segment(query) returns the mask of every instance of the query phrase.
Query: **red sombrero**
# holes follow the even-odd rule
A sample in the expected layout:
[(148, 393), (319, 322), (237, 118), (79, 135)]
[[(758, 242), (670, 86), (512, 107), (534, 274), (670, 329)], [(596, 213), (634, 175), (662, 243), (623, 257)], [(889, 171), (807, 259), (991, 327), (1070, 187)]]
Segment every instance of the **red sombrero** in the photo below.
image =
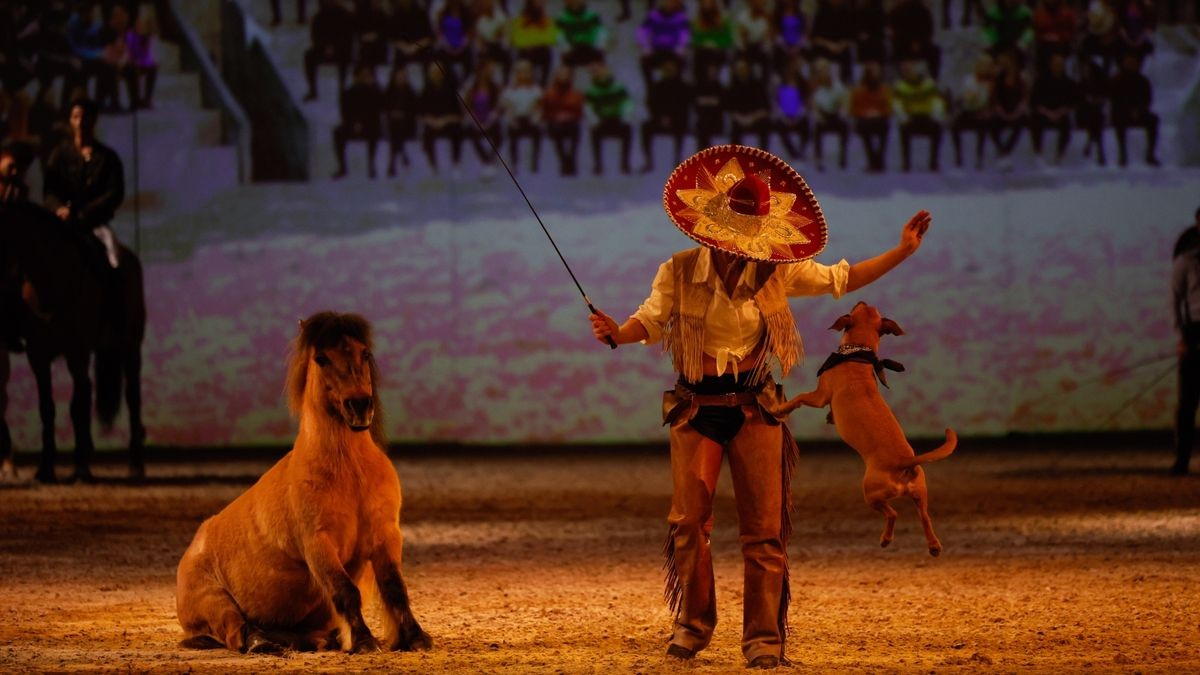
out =
[(827, 225), (818, 203), (802, 176), (781, 159), (766, 151), (742, 145), (721, 145), (702, 150), (679, 165), (669, 177), (664, 189), (664, 208), (673, 222), (684, 234), (705, 246), (753, 260), (780, 263), (797, 262), (811, 258), (822, 251), (827, 241)]

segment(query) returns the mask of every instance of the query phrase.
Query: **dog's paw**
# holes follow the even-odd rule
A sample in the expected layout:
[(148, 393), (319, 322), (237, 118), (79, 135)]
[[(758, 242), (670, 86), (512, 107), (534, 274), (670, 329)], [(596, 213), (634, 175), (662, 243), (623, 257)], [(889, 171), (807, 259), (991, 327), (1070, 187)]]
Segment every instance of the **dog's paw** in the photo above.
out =
[(943, 549), (940, 543), (935, 545), (931, 545), (928, 549), (931, 556), (938, 557), (941, 553)]

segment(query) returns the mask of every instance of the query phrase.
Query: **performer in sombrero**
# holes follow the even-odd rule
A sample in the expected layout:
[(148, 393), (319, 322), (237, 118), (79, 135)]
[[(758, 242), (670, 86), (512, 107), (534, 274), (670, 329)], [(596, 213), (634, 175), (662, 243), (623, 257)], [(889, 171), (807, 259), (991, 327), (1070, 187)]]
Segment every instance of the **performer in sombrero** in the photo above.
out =
[(790, 529), (790, 471), (797, 449), (783, 418), (769, 413), (785, 398), (770, 374), (776, 361), (784, 375), (802, 358), (802, 345), (787, 298), (828, 294), (837, 297), (872, 283), (915, 252), (931, 223), (930, 214), (921, 210), (903, 226), (898, 246), (865, 261), (824, 265), (811, 259), (826, 247), (827, 226), (819, 206), (803, 178), (782, 160), (765, 151), (735, 144), (704, 149), (678, 166), (663, 190), (665, 210), (677, 227), (701, 245), (675, 254), (658, 268), (649, 298), (621, 326), (601, 311), (590, 315), (594, 334), (601, 342), (665, 344), (679, 377), (674, 389), (664, 394), (664, 424), (669, 424), (673, 489), (667, 544), (667, 599), (677, 617), (667, 657), (687, 661), (710, 643), (717, 617), (709, 538), (712, 528), (712, 503), (723, 455), (728, 452), (736, 498), (744, 567), (743, 653), (750, 668), (775, 668), (783, 662), (789, 592), (786, 545)]

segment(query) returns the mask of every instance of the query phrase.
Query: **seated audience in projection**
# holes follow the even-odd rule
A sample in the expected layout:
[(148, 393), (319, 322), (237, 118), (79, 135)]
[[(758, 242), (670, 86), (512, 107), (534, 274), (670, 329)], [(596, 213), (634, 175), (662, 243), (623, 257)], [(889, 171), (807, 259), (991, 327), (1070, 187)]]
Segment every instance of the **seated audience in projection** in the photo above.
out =
[(367, 0), (359, 3), (354, 13), (354, 34), (357, 47), (355, 61), (377, 67), (386, 64), (388, 60), (388, 40), (385, 32), (388, 22), (388, 17), (383, 0)]
[(563, 10), (554, 18), (564, 49), (561, 58), (563, 64), (573, 66), (587, 66), (605, 58), (605, 45), (608, 35), (600, 15), (583, 0), (565, 0)]
[(1119, 42), (1117, 15), (1113, 0), (1090, 0), (1085, 15), (1085, 35), (1080, 50), (1081, 61), (1098, 61), (1102, 72), (1107, 73), (1118, 54)]
[(1039, 76), (1048, 70), (1050, 57), (1054, 55), (1069, 56), (1073, 51), (1079, 26), (1079, 18), (1074, 8), (1067, 4), (1065, 0), (1039, 0), (1032, 19), (1035, 42), (1036, 64), (1035, 74)]
[(715, 66), (710, 66), (709, 70), (696, 82), (694, 101), (694, 129), (698, 150), (706, 148), (714, 143), (714, 137), (725, 134), (725, 103), (727, 96), (727, 90), (720, 80), (718, 70)]
[(808, 40), (808, 18), (803, 10), (801, 0), (778, 0), (775, 5), (771, 28), (773, 43), (772, 63), (775, 70), (780, 71), (792, 64), (807, 57), (809, 45)]
[(138, 18), (126, 32), (124, 37), (127, 51), (127, 58), (123, 70), (127, 85), (130, 104), (140, 108), (152, 108), (154, 92), (158, 71), (158, 63), (155, 55), (154, 46), (157, 32), (157, 27), (153, 12), (148, 10), (146, 4), (139, 9)]
[(333, 177), (339, 179), (347, 175), (346, 158), (347, 143), (352, 140), (362, 140), (367, 144), (367, 173), (370, 178), (376, 178), (375, 158), (378, 144), (382, 136), (383, 93), (376, 80), (374, 68), (367, 64), (361, 64), (355, 68), (354, 79), (350, 87), (341, 93), (339, 102), (341, 121), (333, 130), (333, 141), (338, 167)]
[(504, 9), (497, 4), (496, 0), (475, 0), (473, 11), (474, 41), (474, 49), (477, 58), (487, 59), (495, 63), (505, 81), (509, 78), (513, 60), (509, 37), (510, 27), (510, 19)]
[(434, 18), (433, 29), (435, 34), (434, 55), (442, 64), (444, 68), (451, 69), (457, 82), (466, 79), (473, 64), (473, 56), (471, 37), (473, 26), (472, 16), (464, 0), (445, 0)]
[(1020, 0), (997, 0), (985, 13), (983, 25), (983, 35), (986, 46), (994, 56), (1004, 52), (1016, 52), (1019, 66), (1025, 63), (1025, 57), (1033, 44), (1032, 13), (1028, 6)]
[(792, 159), (803, 159), (810, 139), (809, 92), (807, 83), (801, 74), (799, 60), (788, 63), (784, 68), (774, 89), (774, 127), (783, 146)]
[(1112, 78), (1109, 88), (1112, 124), (1116, 133), (1118, 149), (1118, 161), (1121, 166), (1126, 166), (1128, 161), (1127, 142), (1128, 129), (1139, 128), (1145, 130), (1145, 163), (1157, 167), (1160, 163), (1156, 155), (1160, 117), (1151, 110), (1153, 98), (1152, 84), (1141, 71), (1141, 58), (1134, 52), (1122, 55), (1120, 72)]
[(463, 139), (463, 127), (464, 117), (451, 74), (445, 72), (435, 63), (430, 63), (426, 69), (425, 82), (417, 102), (418, 117), (422, 128), (422, 146), (431, 169), (436, 173), (439, 166), (435, 142), (439, 139), (447, 139), (450, 144), (452, 164), (456, 173), (460, 164)]
[(417, 0), (394, 0), (386, 31), (392, 45), (394, 64), (403, 66), (411, 62), (426, 63), (432, 54), (436, 38), (429, 15)]
[(511, 20), (511, 43), (516, 53), (517, 58), (529, 61), (536, 71), (536, 81), (543, 87), (548, 80), (554, 56), (554, 50), (558, 41), (558, 30), (554, 20), (547, 11), (545, 0), (524, 0), (520, 11)]
[(488, 178), (494, 173), (495, 153), (491, 144), (499, 148), (503, 141), (500, 105), (500, 88), (496, 80), (495, 65), (488, 60), (480, 60), (475, 72), (463, 90), (463, 97), (474, 119), (464, 119), (463, 125), (467, 135), (471, 140), (477, 155), (484, 168), (482, 176)]
[(418, 95), (409, 82), (407, 68), (401, 66), (393, 67), (383, 99), (383, 113), (386, 120), (389, 145), (389, 155), (387, 173), (390, 178), (396, 175), (396, 159), (398, 155), (405, 167), (409, 166), (411, 161), (406, 148), (407, 142), (416, 139), (417, 121)]
[(887, 22), (891, 37), (891, 62), (897, 64), (910, 60), (919, 60), (926, 63), (928, 72), (936, 79), (940, 74), (941, 51), (934, 39), (935, 28), (933, 15), (923, 0), (899, 0), (888, 13)]
[(649, 10), (636, 35), (641, 54), (640, 59), (641, 70), (644, 82), (649, 82), (662, 62), (667, 59), (686, 59), (686, 51), (690, 43), (690, 20), (681, 0), (656, 0), (655, 7)]
[(993, 108), (992, 95), (995, 65), (991, 56), (985, 53), (977, 57), (972, 72), (965, 76), (956, 96), (956, 110), (951, 127), (951, 133), (955, 156), (955, 164), (960, 167), (963, 165), (962, 136), (964, 132), (975, 132), (975, 169), (983, 169), (986, 141), (993, 136)]
[(860, 138), (867, 160), (866, 170), (871, 173), (880, 173), (886, 170), (886, 154), (890, 129), (890, 120), (893, 105), (891, 88), (883, 81), (881, 65), (877, 62), (870, 61), (863, 64), (861, 78), (850, 94), (850, 113), (854, 123), (854, 128)]
[(607, 138), (617, 138), (620, 142), (621, 173), (630, 173), (630, 155), (632, 135), (632, 128), (628, 120), (631, 108), (630, 97), (625, 87), (615, 79), (607, 65), (600, 62), (591, 68), (591, 86), (584, 92), (593, 121), (590, 132), (594, 176), (604, 173), (603, 151), (602, 141)]
[(756, 78), (766, 81), (770, 70), (771, 17), (768, 11), (766, 0), (746, 0), (743, 7), (735, 16), (735, 25), (736, 47), (735, 59), (743, 59), (749, 63)]
[(838, 166), (844, 170), (847, 165), (847, 149), (849, 126), (847, 121), (848, 105), (848, 97), (846, 89), (833, 72), (831, 63), (824, 59), (819, 59), (814, 63), (811, 96), (814, 119), (813, 141), (817, 170), (824, 170), (823, 137), (827, 134), (833, 134), (838, 142)]
[(1097, 164), (1103, 167), (1106, 163), (1104, 140), (1105, 110), (1108, 103), (1110, 83), (1099, 63), (1090, 59), (1084, 59), (1080, 86), (1080, 101), (1076, 113), (1076, 124), (1087, 132), (1087, 138), (1083, 151), (1085, 158), (1095, 151)]
[[(887, 59), (886, 46), (887, 18), (883, 0), (858, 0), (854, 7), (855, 45), (854, 59), (861, 64), (872, 62), (883, 64)], [(931, 72), (937, 73), (937, 69), (931, 66)]]
[(1001, 168), (1012, 169), (1012, 155), (1029, 120), (1029, 108), (1030, 88), (1025, 75), (1018, 64), (1018, 58), (1015, 51), (1008, 51), (1000, 54), (997, 58), (997, 72), (993, 84), (993, 133)]
[(505, 128), (508, 138), (511, 167), (512, 171), (518, 171), (520, 166), (519, 141), (523, 138), (529, 138), (531, 149), (531, 170), (538, 173), (543, 132), (539, 110), (543, 94), (542, 88), (535, 82), (533, 67), (530, 62), (522, 60), (517, 62), (513, 72), (513, 80), (501, 94), (500, 106), (505, 122)]
[(304, 53), (304, 67), (308, 90), (304, 97), (305, 102), (318, 99), (317, 73), (319, 65), (334, 64), (337, 69), (339, 92), (345, 87), (345, 80), (352, 56), (354, 44), (354, 16), (336, 0), (320, 0), (318, 11), (314, 16), (310, 27), (311, 45)]
[(810, 35), (811, 49), (812, 56), (816, 59), (825, 59), (838, 65), (839, 69), (838, 73), (840, 82), (852, 81), (853, 50), (857, 33), (854, 14), (848, 0), (819, 0)]
[[(282, 22), (282, 0), (269, 0), (269, 4), (271, 12), (271, 21), (270, 25), (273, 27), (279, 26)], [(296, 23), (302, 25), (307, 23), (307, 0), (296, 0)]]
[(739, 57), (734, 64), (729, 85), (726, 90), (723, 107), (730, 115), (730, 143), (741, 144), (745, 134), (755, 134), (759, 148), (768, 147), (771, 124), (771, 104), (765, 81), (756, 76), (749, 60)]
[(925, 71), (922, 63), (910, 60), (902, 63), (900, 67), (901, 78), (893, 86), (894, 105), (901, 143), (902, 169), (906, 172), (911, 170), (911, 144), (913, 136), (923, 136), (929, 138), (929, 171), (938, 171), (945, 110), (944, 102), (936, 83)]
[(541, 101), (541, 115), (558, 159), (560, 176), (576, 176), (578, 171), (578, 151), (584, 114), (584, 96), (574, 85), (573, 70), (568, 66), (561, 66), (556, 71), (552, 82), (544, 91)]
[(1041, 158), (1043, 135), (1047, 128), (1054, 128), (1057, 133), (1057, 143), (1053, 162), (1057, 165), (1062, 161), (1071, 138), (1072, 127), (1071, 116), (1080, 104), (1078, 84), (1066, 74), (1066, 58), (1061, 54), (1055, 54), (1050, 57), (1047, 71), (1035, 80), (1031, 96), (1031, 132), (1034, 152)]
[(723, 10), (719, 0), (699, 0), (696, 13), (691, 25), (691, 51), (693, 79), (698, 80), (712, 67), (716, 67), (718, 71), (727, 65), (734, 42), (734, 29), (732, 21)]
[(646, 102), (646, 118), (641, 125), (641, 142), (643, 154), (642, 173), (650, 172), (654, 167), (653, 143), (656, 136), (665, 134), (673, 140), (672, 166), (677, 165), (682, 159), (684, 137), (688, 130), (688, 119), (693, 97), (692, 87), (682, 79), (680, 62), (666, 59), (660, 67), (660, 76), (649, 84)]

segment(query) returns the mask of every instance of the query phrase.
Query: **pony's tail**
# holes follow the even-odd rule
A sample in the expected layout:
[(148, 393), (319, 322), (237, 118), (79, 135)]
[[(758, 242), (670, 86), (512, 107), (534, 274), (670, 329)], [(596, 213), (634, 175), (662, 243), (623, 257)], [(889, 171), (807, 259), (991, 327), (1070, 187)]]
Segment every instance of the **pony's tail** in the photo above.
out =
[(111, 429), (121, 406), (121, 394), (123, 382), (122, 357), (122, 350), (120, 346), (104, 346), (96, 351), (94, 367), (95, 371), (96, 391), (95, 408), (97, 417), (105, 431)]

